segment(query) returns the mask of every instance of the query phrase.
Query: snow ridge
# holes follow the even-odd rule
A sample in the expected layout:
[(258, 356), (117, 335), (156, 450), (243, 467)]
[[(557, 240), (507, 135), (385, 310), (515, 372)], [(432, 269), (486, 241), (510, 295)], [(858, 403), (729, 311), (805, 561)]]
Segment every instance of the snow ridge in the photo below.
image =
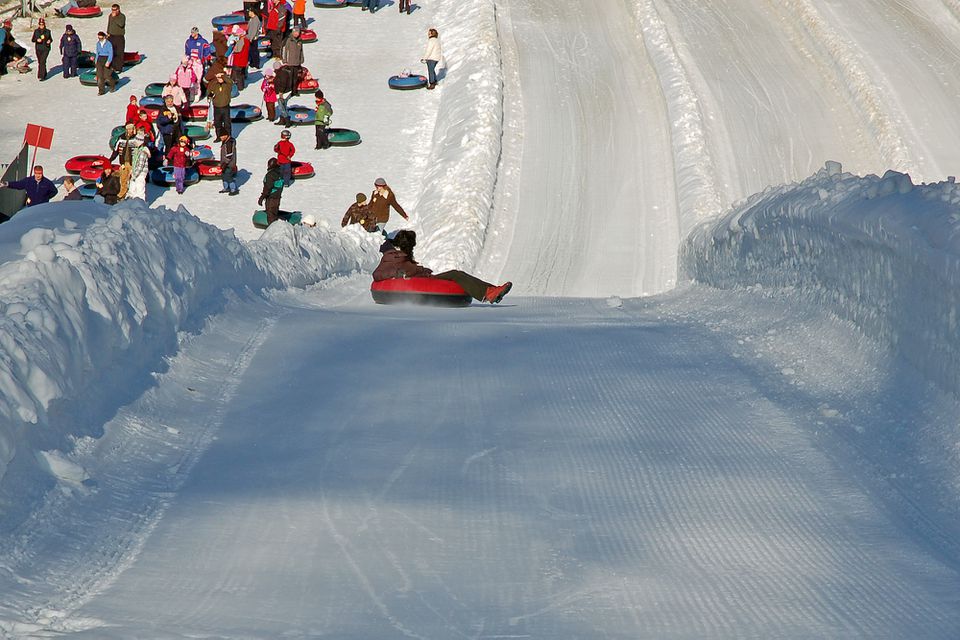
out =
[(685, 234), (700, 221), (721, 211), (720, 199), (707, 142), (704, 123), (697, 96), (664, 22), (652, 0), (636, 0), (633, 8), (638, 31), (659, 78), (671, 124), (672, 139), (681, 236)]
[[(44, 450), (54, 448), (69, 450), (71, 437), (85, 435), (78, 410), (110, 395), (115, 382), (159, 366), (160, 358), (176, 351), (179, 331), (195, 329), (222, 306), (224, 292), (305, 285), (376, 264), (375, 241), (356, 234), (274, 225), (258, 241), (243, 245), (233, 234), (204, 223), (182, 209), (149, 208), (140, 200), (109, 207), (92, 203), (58, 203), (36, 207), (30, 216), (62, 216), (57, 223), (31, 229), (19, 239), (23, 258), (0, 265), (0, 480), (1, 496), (14, 490), (5, 479), (9, 465), (24, 444)], [(82, 229), (68, 219), (92, 215), (103, 215)], [(44, 429), (31, 436), (31, 424)], [(35, 459), (23, 451), (22, 461)]]
[(888, 166), (900, 171), (917, 173), (918, 169), (914, 162), (908, 146), (900, 135), (896, 117), (891, 115), (892, 106), (881, 98), (881, 91), (865, 70), (856, 49), (842, 38), (822, 17), (809, 0), (788, 0), (782, 7), (792, 14), (796, 23), (802, 26), (817, 48), (828, 53), (828, 62), (836, 71), (839, 80), (835, 84), (838, 91), (846, 91), (863, 116), (868, 128), (872, 133)]
[(758, 287), (799, 294), (807, 303), (820, 305), (857, 325), (864, 333), (886, 345), (940, 387), (955, 394), (960, 388), (960, 344), (956, 339), (960, 309), (960, 203), (960, 187), (953, 180), (914, 187), (909, 175), (889, 170), (883, 177), (844, 174), (839, 163), (828, 162), (823, 169), (799, 184), (771, 188), (729, 211), (721, 219), (703, 224), (690, 235), (681, 249), (681, 269), (690, 278), (719, 288)]
[(467, 4), (456, 0), (445, 0), (436, 7), (439, 31), (443, 34), (444, 56), (450, 60), (448, 75), (438, 87), (442, 100), (436, 123), (430, 156), (434, 165), (425, 173), (423, 191), (416, 210), (431, 212), (423, 217), (419, 259), (438, 271), (454, 268), (469, 268), (476, 262), (483, 244), (493, 201), (500, 157), (503, 126), (503, 83), (494, 2), (490, 0), (476, 0)]

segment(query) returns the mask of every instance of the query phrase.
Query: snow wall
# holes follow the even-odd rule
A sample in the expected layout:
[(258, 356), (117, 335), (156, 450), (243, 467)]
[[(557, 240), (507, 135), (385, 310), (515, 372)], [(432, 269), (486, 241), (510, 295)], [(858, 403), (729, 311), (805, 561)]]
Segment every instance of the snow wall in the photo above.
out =
[(771, 188), (734, 207), (731, 211), (694, 229), (681, 248), (681, 275), (717, 288), (757, 287), (789, 292), (855, 323), (865, 334), (885, 344), (944, 390), (956, 394), (960, 391), (960, 342), (957, 332), (960, 309), (960, 186), (953, 181), (915, 186), (908, 175), (889, 170), (883, 177), (844, 174), (839, 163), (828, 162), (823, 170), (798, 184)]
[[(206, 318), (222, 309), (229, 294), (248, 295), (266, 288), (304, 286), (332, 276), (375, 267), (378, 255), (375, 242), (365, 234), (274, 224), (257, 242), (241, 243), (232, 233), (204, 223), (184, 210), (153, 209), (136, 199), (111, 208), (91, 202), (54, 203), (33, 208), (0, 227), (0, 247), (4, 247), (6, 263), (0, 265), (0, 515), (15, 502), (23, 502), (24, 492), (42, 490), (49, 483), (28, 481), (38, 470), (37, 453), (50, 449), (71, 450), (74, 437), (97, 434), (106, 416), (125, 401), (122, 394), (142, 392), (144, 383), (130, 383), (147, 372), (162, 370), (162, 358), (177, 351), (179, 332), (199, 329)], [(8, 470), (15, 466), (15, 480), (7, 479)]]

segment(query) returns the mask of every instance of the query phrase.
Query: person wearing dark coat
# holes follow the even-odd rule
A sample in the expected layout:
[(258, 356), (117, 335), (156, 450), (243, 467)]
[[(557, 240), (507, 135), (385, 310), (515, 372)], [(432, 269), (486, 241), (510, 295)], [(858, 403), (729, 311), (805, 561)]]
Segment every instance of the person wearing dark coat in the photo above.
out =
[(279, 219), (279, 210), (281, 198), (284, 186), (284, 179), (282, 175), (276, 158), (271, 158), (268, 160), (267, 171), (263, 180), (263, 190), (258, 200), (258, 204), (264, 207), (267, 217), (267, 224), (268, 226)]
[(371, 218), (366, 204), (367, 196), (363, 193), (356, 194), (356, 202), (351, 205), (345, 213), (341, 221), (341, 227), (345, 227), (352, 224), (358, 224), (368, 232), (373, 232), (377, 231), (376, 225), (375, 221)]
[(509, 281), (499, 286), (491, 284), (463, 271), (453, 270), (435, 274), (428, 268), (417, 263), (412, 255), (416, 242), (416, 233), (411, 230), (401, 230), (390, 233), (380, 248), (382, 254), (381, 261), (373, 273), (374, 282), (396, 278), (433, 278), (453, 281), (462, 287), (465, 292), (476, 300), (493, 304), (498, 304), (513, 286)]
[(168, 96), (164, 99), (165, 103), (156, 120), (157, 127), (163, 142), (163, 148), (165, 152), (171, 150), (179, 139), (182, 134), (183, 126), (183, 122), (179, 112), (175, 105), (172, 96)]
[(26, 191), (27, 197), (25, 206), (29, 207), (49, 202), (57, 193), (57, 189), (53, 182), (43, 175), (43, 167), (37, 164), (33, 170), (33, 175), (17, 181), (9, 182), (0, 182), (0, 188), (4, 187)]
[(62, 57), (63, 73), (64, 79), (78, 76), (78, 61), (79, 55), (82, 49), (82, 43), (80, 37), (75, 32), (72, 26), (68, 24), (65, 29), (65, 33), (61, 36), (59, 48)]
[(391, 206), (405, 219), (409, 218), (397, 201), (394, 193), (388, 186), (383, 178), (376, 178), (374, 185), (374, 190), (371, 196), (369, 206), (371, 215), (380, 230), (382, 230), (389, 219)]
[(119, 175), (113, 171), (111, 165), (107, 164), (104, 168), (100, 178), (96, 182), (97, 192), (103, 199), (105, 204), (110, 205), (117, 204), (121, 186)]
[(111, 12), (108, 19), (107, 32), (111, 44), (113, 49), (113, 55), (112, 68), (118, 73), (123, 72), (123, 66), (125, 46), (125, 24), (126, 20), (125, 15), (121, 13), (119, 4), (113, 4), (111, 8)]
[(75, 185), (74, 178), (68, 176), (63, 179), (63, 186), (66, 192), (66, 194), (63, 199), (65, 201), (78, 201), (83, 199), (79, 190)]
[(220, 163), (222, 171), (221, 177), (223, 188), (219, 193), (226, 193), (232, 196), (239, 195), (236, 179), (238, 169), (237, 160), (236, 140), (229, 132), (223, 132), (220, 136), (221, 145), (220, 154)]
[(47, 74), (47, 69), (46, 62), (52, 47), (52, 34), (46, 27), (45, 21), (42, 17), (38, 22), (38, 26), (34, 31), (31, 41), (35, 44), (35, 49), (38, 67), (38, 80), (45, 81)]

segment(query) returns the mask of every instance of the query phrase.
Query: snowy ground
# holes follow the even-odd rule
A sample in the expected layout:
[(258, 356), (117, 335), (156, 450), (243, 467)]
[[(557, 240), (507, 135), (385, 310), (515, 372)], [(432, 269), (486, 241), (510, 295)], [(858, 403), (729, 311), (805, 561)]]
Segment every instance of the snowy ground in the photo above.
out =
[[(214, 184), (188, 189), (184, 210), (54, 206), (20, 214), (0, 232), (0, 511), (0, 637), (156, 638), (523, 638), (957, 637), (960, 632), (960, 473), (957, 320), (960, 309), (960, 188), (945, 176), (957, 160), (950, 115), (960, 101), (942, 67), (957, 58), (960, 3), (913, 0), (869, 3), (646, 0), (614, 1), (436, 0), (407, 18), (390, 6), (374, 17), (352, 9), (309, 12), (360, 48), (356, 65), (331, 65), (331, 100), (363, 115), (364, 144), (329, 157), (329, 174), (293, 188), (310, 206), (339, 207), (322, 216), (334, 229), (273, 226), (261, 237), (247, 226), (248, 210), (224, 212)], [(336, 229), (342, 203), (378, 174), (408, 187), (422, 237), (419, 257), (433, 267), (464, 266), (518, 285), (502, 306), (450, 310), (375, 306), (366, 292), (377, 243), (363, 234)], [(442, 32), (451, 69), (439, 92), (389, 93), (382, 78), (416, 61), (428, 23)], [(0, 81), (3, 112), (25, 113), (34, 82)], [(240, 133), (241, 158), (268, 146), (276, 128), (260, 123)], [(4, 116), (0, 152), (15, 149), (24, 118)], [(415, 125), (370, 120), (408, 100)], [(163, 18), (201, 25), (204, 19), (167, 1)], [(129, 2), (128, 15), (159, 20), (156, 7)], [(396, 63), (401, 38), (413, 60)], [(97, 97), (84, 93), (81, 105), (98, 110)], [(108, 97), (119, 113), (127, 92)], [(233, 7), (210, 0), (211, 14)], [(72, 119), (46, 102), (51, 117)]]

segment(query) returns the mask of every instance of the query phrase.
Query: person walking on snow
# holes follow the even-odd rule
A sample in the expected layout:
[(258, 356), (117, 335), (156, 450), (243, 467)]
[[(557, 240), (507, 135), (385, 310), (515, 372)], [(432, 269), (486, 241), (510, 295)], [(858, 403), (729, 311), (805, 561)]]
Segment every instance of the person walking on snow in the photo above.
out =
[(236, 139), (226, 132), (220, 136), (221, 147), (220, 152), (220, 164), (222, 172), (221, 176), (223, 188), (220, 192), (221, 194), (226, 193), (232, 196), (238, 195), (239, 193), (236, 181), (237, 167)]
[(259, 47), (259, 40), (261, 28), (261, 21), (257, 12), (251, 9), (247, 12), (248, 16), (248, 20), (246, 37), (248, 48), (248, 67), (258, 69), (261, 67)]
[(406, 220), (409, 219), (407, 215), (396, 199), (395, 195), (382, 177), (375, 179), (374, 188), (370, 200), (369, 208), (371, 216), (378, 230), (382, 232), (389, 219), (390, 211), (391, 206)]
[(96, 65), (96, 75), (98, 87), (98, 96), (106, 94), (105, 85), (109, 84), (111, 92), (116, 91), (116, 81), (111, 66), (114, 57), (112, 45), (107, 39), (107, 33), (100, 31), (97, 37), (98, 39), (95, 51)]
[(82, 43), (79, 37), (75, 32), (71, 24), (65, 26), (65, 31), (60, 40), (59, 50), (62, 57), (63, 75), (64, 79), (78, 76), (78, 61), (79, 55), (82, 50)]
[(436, 69), (442, 58), (442, 51), (438, 31), (434, 28), (428, 29), (428, 38), (425, 50), (421, 62), (426, 63), (428, 74), (428, 82), (427, 89), (434, 89), (437, 83)]
[(46, 80), (47, 72), (46, 62), (52, 47), (52, 35), (49, 29), (46, 28), (45, 20), (41, 17), (38, 22), (38, 26), (34, 31), (31, 40), (35, 45), (35, 49), (38, 67), (38, 79), (42, 81)]
[(176, 74), (170, 76), (167, 83), (162, 90), (161, 95), (165, 102), (168, 96), (172, 98), (172, 104), (178, 109), (182, 109), (187, 102), (187, 98), (185, 92), (178, 83), (178, 79)]
[(213, 123), (218, 139), (225, 133), (232, 135), (232, 123), (230, 111), (233, 82), (221, 71), (215, 75), (214, 81), (208, 85), (208, 95), (211, 100), (213, 108)]
[(44, 176), (43, 167), (37, 164), (33, 170), (33, 175), (25, 177), (21, 180), (9, 182), (4, 182), (0, 181), (0, 188), (7, 188), (26, 191), (27, 196), (25, 206), (28, 207), (46, 203), (50, 201), (57, 193), (57, 189), (53, 182)]
[(276, 158), (269, 158), (267, 166), (267, 171), (263, 180), (263, 189), (258, 201), (259, 205), (264, 206), (266, 214), (268, 226), (279, 219), (279, 208), (285, 181), (281, 173), (279, 165)]
[(291, 141), (291, 131), (285, 128), (281, 133), (281, 140), (276, 143), (274, 147), (274, 151), (277, 155), (276, 159), (282, 176), (284, 180), (284, 185), (288, 187), (292, 185), (293, 181), (292, 176), (292, 160), (296, 152), (295, 147)]
[(274, 85), (274, 73), (273, 69), (268, 67), (263, 73), (263, 79), (261, 83), (260, 88), (263, 93), (263, 98), (267, 111), (267, 119), (272, 122), (276, 119), (276, 110), (277, 96)]
[(175, 186), (177, 193), (183, 195), (185, 188), (185, 172), (190, 160), (191, 150), (188, 136), (179, 136), (178, 144), (167, 152), (167, 156), (174, 168), (174, 174)]
[(329, 102), (325, 100), (323, 92), (320, 90), (315, 91), (315, 118), (316, 148), (317, 150), (330, 148), (331, 144), (329, 139), (328, 128), (330, 124), (333, 111), (332, 107)]
[(402, 13), (406, 12), (409, 15), (411, 12), (411, 7), (410, 0), (399, 0), (399, 12)]
[(396, 278), (433, 278), (453, 281), (462, 287), (465, 292), (476, 300), (493, 304), (498, 304), (513, 286), (509, 281), (499, 286), (491, 284), (463, 271), (453, 270), (435, 274), (428, 268), (421, 265), (414, 260), (413, 251), (416, 244), (416, 233), (411, 230), (402, 230), (390, 233), (380, 248), (382, 254), (381, 261), (373, 273), (374, 282)]
[(182, 59), (180, 65), (175, 72), (177, 85), (181, 88), (185, 95), (187, 103), (195, 102), (199, 96), (200, 92), (200, 78), (193, 63), (194, 58), (185, 55)]
[(107, 32), (110, 43), (113, 49), (113, 60), (112, 67), (118, 74), (123, 71), (123, 67), (125, 47), (125, 26), (126, 20), (125, 15), (121, 13), (119, 4), (113, 4), (111, 7), (111, 12), (108, 19)]
[(305, 18), (306, 4), (306, 0), (294, 0), (292, 8), (292, 26), (295, 28), (299, 27), (304, 29), (308, 26)]

